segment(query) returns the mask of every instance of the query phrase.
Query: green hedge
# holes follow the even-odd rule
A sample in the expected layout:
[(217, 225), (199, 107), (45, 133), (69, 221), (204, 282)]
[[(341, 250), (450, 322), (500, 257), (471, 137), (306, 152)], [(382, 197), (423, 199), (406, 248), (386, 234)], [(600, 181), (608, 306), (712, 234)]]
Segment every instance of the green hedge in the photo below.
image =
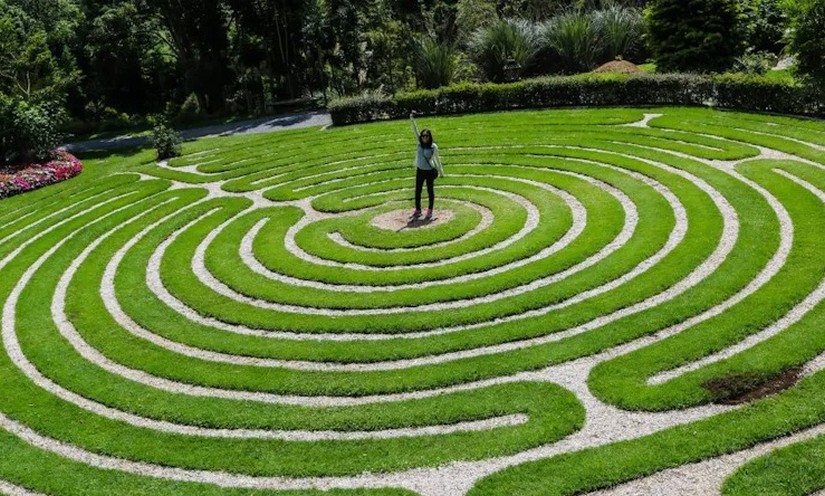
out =
[(387, 96), (372, 94), (335, 100), (328, 107), (335, 125), (341, 125), (407, 117), (412, 110), (427, 115), (439, 115), (530, 108), (632, 105), (701, 105), (742, 110), (825, 117), (825, 99), (812, 88), (757, 76), (732, 75), (710, 76), (687, 74), (631, 75), (549, 77), (504, 84), (464, 84)]

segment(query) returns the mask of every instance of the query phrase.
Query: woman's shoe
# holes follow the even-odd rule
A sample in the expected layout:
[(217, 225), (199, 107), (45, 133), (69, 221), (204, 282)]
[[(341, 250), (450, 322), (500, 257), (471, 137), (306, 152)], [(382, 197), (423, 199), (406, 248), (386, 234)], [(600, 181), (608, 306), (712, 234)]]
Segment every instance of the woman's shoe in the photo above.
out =
[(433, 211), (432, 209), (428, 209), (426, 213), (425, 218), (427, 220), (431, 220), (433, 216)]
[(415, 210), (411, 216), (410, 215), (410, 220), (415, 220), (420, 218), (421, 216), (421, 210)]

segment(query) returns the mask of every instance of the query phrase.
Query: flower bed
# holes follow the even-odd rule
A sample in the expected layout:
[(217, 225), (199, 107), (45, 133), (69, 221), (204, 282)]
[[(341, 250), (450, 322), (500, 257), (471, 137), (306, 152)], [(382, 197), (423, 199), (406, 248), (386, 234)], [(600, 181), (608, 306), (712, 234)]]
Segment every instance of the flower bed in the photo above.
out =
[(60, 182), (76, 176), (82, 172), (82, 163), (73, 155), (64, 151), (58, 151), (54, 159), (44, 164), (28, 164), (7, 168), (0, 167), (0, 199), (8, 197)]

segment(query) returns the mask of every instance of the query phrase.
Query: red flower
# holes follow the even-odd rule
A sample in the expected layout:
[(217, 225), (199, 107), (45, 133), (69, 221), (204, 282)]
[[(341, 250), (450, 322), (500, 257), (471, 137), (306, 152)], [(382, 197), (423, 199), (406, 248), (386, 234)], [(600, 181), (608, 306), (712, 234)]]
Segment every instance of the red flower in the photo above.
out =
[(82, 172), (82, 163), (71, 154), (62, 150), (55, 152), (55, 159), (41, 165), (30, 163), (4, 170), (0, 170), (0, 199), (72, 178)]

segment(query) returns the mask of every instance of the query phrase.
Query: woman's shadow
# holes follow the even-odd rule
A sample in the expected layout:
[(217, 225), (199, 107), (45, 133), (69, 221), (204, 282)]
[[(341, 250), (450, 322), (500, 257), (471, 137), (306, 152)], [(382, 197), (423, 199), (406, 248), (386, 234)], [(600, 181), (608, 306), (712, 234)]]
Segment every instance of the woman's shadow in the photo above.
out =
[(427, 226), (438, 220), (438, 217), (433, 217), (428, 219), (426, 218), (413, 218), (408, 220), (407, 224), (398, 229), (397, 233), (406, 229), (411, 229), (422, 228)]

